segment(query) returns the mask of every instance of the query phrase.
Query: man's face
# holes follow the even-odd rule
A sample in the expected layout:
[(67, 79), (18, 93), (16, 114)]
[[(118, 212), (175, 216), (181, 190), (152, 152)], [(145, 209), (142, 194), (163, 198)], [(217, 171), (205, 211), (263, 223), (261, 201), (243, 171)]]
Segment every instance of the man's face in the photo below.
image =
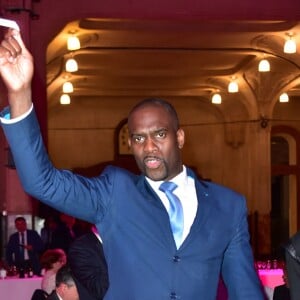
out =
[(26, 222), (23, 220), (19, 220), (15, 221), (15, 226), (18, 232), (24, 232), (27, 228)]
[(129, 134), (129, 138), (128, 142), (140, 170), (149, 178), (156, 181), (165, 180), (169, 180), (182, 171), (181, 150), (184, 143), (184, 133), (182, 129), (175, 130), (174, 121), (169, 113), (162, 106), (156, 105), (146, 105), (135, 110), (130, 116), (128, 122)]
[(67, 300), (79, 300), (79, 296), (78, 291), (76, 285), (69, 286), (63, 283), (58, 287), (58, 291), (57, 291), (62, 298), (62, 299)]

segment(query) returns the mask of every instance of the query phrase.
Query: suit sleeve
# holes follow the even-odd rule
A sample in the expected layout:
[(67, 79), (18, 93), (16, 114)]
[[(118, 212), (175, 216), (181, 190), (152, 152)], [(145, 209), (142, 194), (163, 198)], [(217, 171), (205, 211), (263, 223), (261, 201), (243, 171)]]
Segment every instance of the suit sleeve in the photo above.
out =
[(14, 247), (13, 235), (11, 235), (8, 242), (6, 246), (6, 250), (5, 254), (6, 256), (6, 260), (7, 262), (10, 266), (14, 264), (13, 258), (13, 254), (15, 250)]
[(246, 203), (245, 199), (236, 199), (242, 201), (236, 201), (233, 211), (234, 216), (233, 217), (234, 222), (233, 235), (225, 252), (222, 267), (222, 276), (227, 288), (230, 299), (237, 299), (260, 300), (264, 299), (263, 292), (263, 288), (256, 271), (254, 267), (254, 262), (252, 250), (249, 240)]
[(96, 178), (86, 178), (66, 170), (60, 170), (54, 167), (48, 156), (40, 131), (34, 109), (27, 117), (13, 124), (1, 124), (9, 144), (20, 180), (25, 191), (29, 194), (50, 206), (60, 211), (94, 224), (99, 223), (105, 214), (111, 198), (110, 193), (113, 181), (110, 174), (106, 176), (100, 176)]

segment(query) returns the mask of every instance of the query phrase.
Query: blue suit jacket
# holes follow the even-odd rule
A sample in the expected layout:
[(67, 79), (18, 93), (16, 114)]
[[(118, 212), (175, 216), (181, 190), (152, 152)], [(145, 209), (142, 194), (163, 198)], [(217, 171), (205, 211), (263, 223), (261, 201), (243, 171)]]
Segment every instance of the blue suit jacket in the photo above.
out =
[(114, 167), (108, 167), (100, 176), (90, 179), (76, 175), (69, 171), (55, 169), (49, 159), (43, 144), (35, 114), (32, 112), (28, 117), (12, 125), (2, 125), (10, 145), (19, 175), (24, 188), (28, 193), (59, 210), (97, 225), (102, 237), (104, 250), (108, 266), (110, 286), (104, 299), (149, 300), (175, 299), (190, 300), (215, 300), (219, 277), (222, 273), (231, 300), (257, 300), (264, 299), (260, 282), (254, 268), (252, 252), (249, 242), (246, 202), (242, 196), (227, 188), (211, 183), (199, 181), (192, 171), (188, 169), (188, 175), (194, 177), (198, 199), (198, 210), (189, 234), (180, 248), (176, 250), (167, 212), (162, 203), (143, 176), (137, 176), (127, 171)]

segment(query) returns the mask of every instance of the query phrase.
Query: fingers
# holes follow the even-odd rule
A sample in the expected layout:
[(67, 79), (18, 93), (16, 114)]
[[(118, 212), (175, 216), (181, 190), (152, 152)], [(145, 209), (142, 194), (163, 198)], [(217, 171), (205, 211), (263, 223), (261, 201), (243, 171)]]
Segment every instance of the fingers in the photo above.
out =
[(11, 30), (11, 36), (12, 36), (14, 41), (16, 41), (23, 51), (24, 49), (25, 51), (26, 47), (22, 39), (20, 32), (17, 30)]
[(1, 54), (6, 56), (7, 57), (15, 58), (22, 53), (22, 48), (25, 48), (24, 44), (21, 38), (20, 33), (16, 30), (8, 30), (3, 41), (1, 43), (0, 52)]

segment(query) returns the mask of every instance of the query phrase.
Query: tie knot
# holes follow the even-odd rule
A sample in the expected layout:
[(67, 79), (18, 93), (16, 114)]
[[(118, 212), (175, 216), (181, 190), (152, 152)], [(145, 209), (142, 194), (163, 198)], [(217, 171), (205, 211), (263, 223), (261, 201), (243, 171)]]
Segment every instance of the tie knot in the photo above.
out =
[(168, 192), (166, 191), (172, 192), (177, 188), (177, 184), (173, 183), (175, 182), (165, 181), (167, 182), (163, 182), (160, 186), (159, 189), (164, 192)]

